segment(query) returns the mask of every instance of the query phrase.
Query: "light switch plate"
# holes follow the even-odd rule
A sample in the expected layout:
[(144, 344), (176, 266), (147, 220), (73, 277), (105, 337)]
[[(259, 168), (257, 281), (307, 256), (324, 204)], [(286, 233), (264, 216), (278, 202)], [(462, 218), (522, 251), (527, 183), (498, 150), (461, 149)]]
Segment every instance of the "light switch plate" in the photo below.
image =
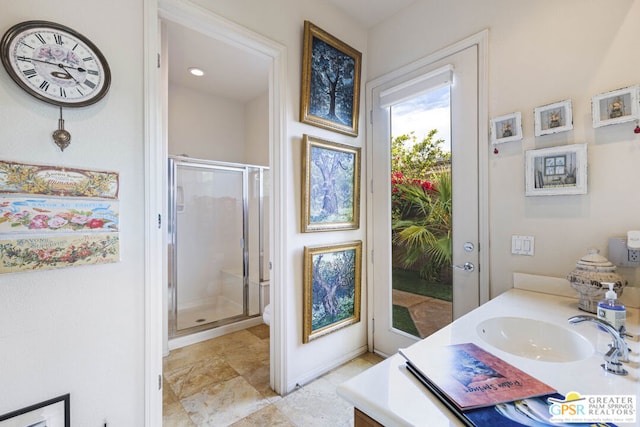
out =
[(534, 236), (528, 236), (512, 235), (512, 248), (511, 250), (512, 254), (534, 256)]

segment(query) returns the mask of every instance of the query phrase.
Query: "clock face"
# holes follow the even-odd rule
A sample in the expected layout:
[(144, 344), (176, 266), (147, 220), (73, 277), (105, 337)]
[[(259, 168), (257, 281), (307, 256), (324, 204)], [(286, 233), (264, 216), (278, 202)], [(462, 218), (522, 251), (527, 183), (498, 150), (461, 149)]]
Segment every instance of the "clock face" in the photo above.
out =
[(62, 25), (44, 21), (28, 21), (16, 25), (6, 32), (0, 44), (2, 62), (8, 73), (16, 83), (33, 96), (51, 104), (69, 107), (81, 107), (95, 103), (106, 95), (110, 85), (110, 71), (107, 62), (96, 46), (83, 36), (71, 29)]

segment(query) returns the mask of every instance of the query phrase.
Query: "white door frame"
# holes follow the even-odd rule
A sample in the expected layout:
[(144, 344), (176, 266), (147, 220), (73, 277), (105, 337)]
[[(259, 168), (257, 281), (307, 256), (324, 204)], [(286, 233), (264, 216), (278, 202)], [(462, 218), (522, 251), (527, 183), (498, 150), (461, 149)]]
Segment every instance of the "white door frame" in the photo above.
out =
[[(280, 202), (284, 193), (285, 178), (283, 172), (285, 161), (282, 143), (285, 139), (286, 125), (286, 50), (284, 46), (225, 19), (203, 8), (181, 0), (144, 0), (144, 79), (145, 223), (145, 354), (144, 358), (145, 382), (145, 427), (162, 426), (162, 381), (163, 325), (165, 308), (164, 291), (167, 287), (166, 260), (166, 247), (167, 223), (161, 219), (167, 218), (165, 195), (167, 191), (166, 173), (167, 153), (167, 142), (164, 135), (163, 78), (158, 70), (161, 48), (159, 18), (167, 19), (254, 53), (259, 53), (272, 60), (269, 76), (269, 159), (272, 181), (272, 199), (270, 220), (271, 236), (283, 236), (284, 208)], [(271, 258), (270, 285), (270, 302), (272, 306), (272, 318), (270, 332), (270, 382), (273, 389), (280, 394), (286, 385), (284, 322), (282, 312), (284, 293), (279, 285), (282, 281), (285, 242), (283, 238), (273, 239), (269, 241)]]
[[(366, 100), (367, 110), (371, 115), (373, 104), (373, 89), (445, 58), (470, 47), (476, 45), (478, 50), (478, 138), (479, 142), (478, 153), (479, 243), (479, 259), (480, 269), (479, 273), (480, 289), (479, 301), (481, 305), (489, 300), (489, 222), (488, 199), (488, 154), (489, 148), (488, 103), (488, 30), (484, 30), (423, 58), (366, 83)], [(372, 308), (368, 312), (368, 345), (370, 350), (374, 348), (373, 337), (374, 294), (373, 290), (372, 257), (367, 257), (368, 261), (367, 266), (368, 288), (367, 305)], [(369, 175), (366, 182), (371, 182), (373, 167), (373, 149), (367, 149), (367, 169)], [(373, 133), (373, 124), (371, 120), (367, 120), (367, 142), (371, 143), (370, 137)], [(373, 210), (367, 210), (367, 224), (373, 224)], [(373, 228), (368, 228), (367, 233), (367, 241), (373, 242)], [(372, 206), (373, 194), (367, 193), (367, 206)]]

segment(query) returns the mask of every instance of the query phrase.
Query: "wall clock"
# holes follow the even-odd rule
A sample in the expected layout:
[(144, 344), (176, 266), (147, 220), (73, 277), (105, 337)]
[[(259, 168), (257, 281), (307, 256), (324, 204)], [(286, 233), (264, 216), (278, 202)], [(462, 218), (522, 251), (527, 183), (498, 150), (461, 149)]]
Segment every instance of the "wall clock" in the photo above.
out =
[[(26, 21), (13, 26), (5, 33), (0, 42), (0, 56), (4, 67), (11, 78), (25, 91), (36, 98), (59, 107), (83, 107), (96, 103), (107, 94), (111, 81), (111, 74), (107, 61), (98, 48), (88, 39), (74, 30), (61, 24), (45, 21)], [(68, 140), (63, 148), (55, 138), (62, 138), (61, 143), (71, 135), (63, 129), (62, 110), (58, 130), (54, 132), (54, 139), (63, 151), (68, 144)]]

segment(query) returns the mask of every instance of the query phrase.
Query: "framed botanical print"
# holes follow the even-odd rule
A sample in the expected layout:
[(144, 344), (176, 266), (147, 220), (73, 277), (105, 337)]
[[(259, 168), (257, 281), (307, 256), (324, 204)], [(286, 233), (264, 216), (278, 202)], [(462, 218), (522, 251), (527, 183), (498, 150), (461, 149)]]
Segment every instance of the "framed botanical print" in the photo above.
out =
[(361, 65), (361, 53), (308, 21), (304, 22), (304, 42), (300, 118), (301, 122), (306, 123), (352, 136), (358, 136), (359, 100)]
[(504, 143), (507, 142), (520, 140), (523, 139), (521, 113), (519, 112), (512, 113), (491, 119), (491, 140), (492, 144)]
[(534, 112), (535, 132), (535, 136), (539, 136), (567, 131), (573, 129), (572, 105), (571, 99), (535, 108)]
[(623, 123), (640, 119), (639, 90), (640, 86), (636, 85), (593, 96), (592, 102), (593, 127), (596, 128), (608, 125)]

